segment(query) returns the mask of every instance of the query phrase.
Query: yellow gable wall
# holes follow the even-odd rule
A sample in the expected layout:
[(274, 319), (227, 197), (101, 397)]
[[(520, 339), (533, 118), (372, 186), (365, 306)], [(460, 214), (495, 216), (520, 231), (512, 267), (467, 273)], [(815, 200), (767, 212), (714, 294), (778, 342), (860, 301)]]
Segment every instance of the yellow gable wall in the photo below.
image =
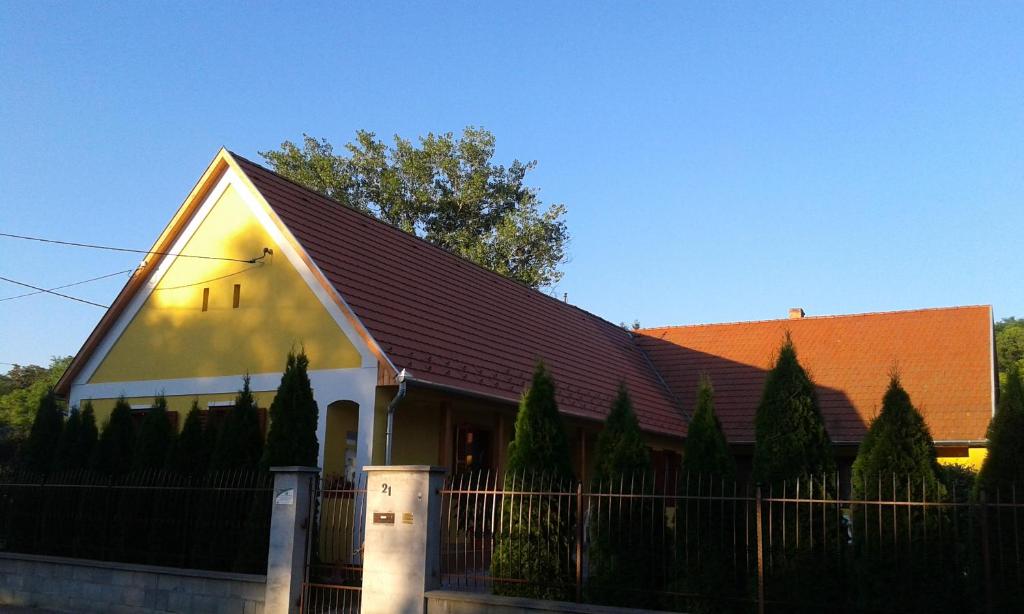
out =
[[(266, 246), (275, 251), (260, 264), (188, 258), (177, 258), (92, 376), (90, 383), (206, 377), (281, 371), (290, 348), (304, 346), (312, 369), (350, 368), (360, 366), (360, 355), (249, 209), (234, 186), (228, 186), (181, 253), (247, 259), (259, 256)], [(233, 307), (234, 284), (241, 284), (239, 308)], [(204, 287), (209, 289), (208, 311), (202, 312)]]

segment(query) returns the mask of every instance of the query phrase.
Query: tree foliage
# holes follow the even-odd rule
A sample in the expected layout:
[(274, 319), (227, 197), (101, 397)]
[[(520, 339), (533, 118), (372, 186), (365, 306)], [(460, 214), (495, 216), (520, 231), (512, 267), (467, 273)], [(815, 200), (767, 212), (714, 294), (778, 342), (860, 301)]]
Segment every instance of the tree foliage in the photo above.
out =
[(713, 386), (709, 376), (703, 375), (698, 385), (696, 408), (692, 419), (689, 424), (683, 461), (683, 471), (690, 474), (702, 474), (730, 480), (735, 479), (735, 461), (729, 449), (727, 441), (715, 411)]
[(345, 153), (336, 153), (331, 143), (305, 135), (301, 146), (286, 140), (278, 150), (259, 152), (277, 173), (343, 204), (361, 211), (521, 283), (537, 288), (553, 285), (563, 276), (558, 267), (564, 260), (568, 235), (564, 221), (565, 207), (559, 203), (545, 208), (536, 190), (525, 184), (526, 176), (537, 163), (515, 160), (507, 167), (494, 163), (495, 135), (482, 128), (466, 127), (460, 136), (430, 133), (414, 142), (395, 136), (393, 145), (387, 145), (370, 132), (358, 130), (355, 141), (345, 145)]
[[(566, 558), (561, 554), (569, 548), (569, 529), (573, 512), (569, 506), (559, 505), (558, 496), (539, 494), (504, 498), (503, 513), (510, 520), (495, 537), (496, 544), (491, 562), (491, 575), (506, 581), (494, 582), (494, 593), (505, 595), (545, 599), (568, 599), (572, 593), (570, 572)], [(556, 402), (554, 381), (542, 361), (537, 363), (529, 389), (522, 395), (515, 425), (515, 437), (509, 446), (505, 487), (509, 490), (567, 491), (571, 486), (573, 477), (567, 441)]]
[(1024, 319), (1008, 317), (995, 324), (995, 340), (997, 360), (1001, 374), (1005, 374), (1011, 365), (1016, 365), (1019, 369), (1024, 370)]
[[(664, 584), (663, 567), (659, 563), (667, 559), (665, 533), (650, 522), (644, 520), (656, 518), (652, 500), (628, 499), (624, 505), (598, 506), (592, 513), (589, 524), (591, 546), (589, 550), (590, 575), (586, 586), (587, 600), (607, 605), (652, 606), (657, 604), (656, 590)], [(622, 383), (598, 438), (595, 450), (594, 487), (601, 492), (651, 493), (654, 485), (650, 455), (643, 439), (627, 388)]]
[(201, 412), (197, 400), (194, 400), (185, 420), (182, 429), (174, 441), (168, 460), (168, 469), (181, 474), (195, 476), (203, 474), (208, 466), (211, 449), (205, 436)]
[(74, 449), (81, 435), (82, 422), (79, 408), (71, 408), (60, 434), (56, 448), (53, 455), (52, 470), (58, 472), (66, 471), (81, 467), (74, 464), (73, 453)]
[(1006, 381), (999, 399), (997, 411), (989, 426), (987, 436), (989, 441), (988, 452), (978, 478), (978, 488), (993, 490), (997, 487), (1015, 484), (1024, 488), (1024, 385), (1022, 381), (1020, 368), (1016, 363), (1012, 363), (1007, 370)]
[(147, 411), (139, 427), (134, 447), (132, 469), (137, 470), (156, 470), (164, 468), (173, 439), (174, 435), (170, 421), (166, 398), (161, 394), (155, 399), (152, 407)]
[(39, 401), (33, 423), (23, 451), (21, 464), (27, 470), (39, 473), (47, 473), (51, 469), (54, 458), (54, 453), (59, 443), (64, 420), (55, 394), (51, 388)]
[(23, 438), (28, 434), (35, 417), (40, 401), (56, 384), (70, 363), (71, 357), (54, 357), (46, 368), (35, 365), (20, 366), (15, 364), (6, 375), (0, 375), (0, 437)]
[(250, 387), (250, 379), (247, 374), (243, 379), (243, 387), (235, 398), (234, 405), (229, 411), (218, 434), (216, 446), (212, 454), (210, 465), (214, 470), (254, 469), (259, 466), (263, 453), (263, 438), (259, 422), (258, 409)]
[(110, 415), (105, 423), (99, 438), (94, 455), (93, 465), (98, 472), (107, 475), (121, 475), (130, 471), (132, 463), (135, 439), (134, 426), (132, 422), (130, 406), (122, 395), (116, 402)]
[(651, 471), (650, 455), (644, 442), (628, 391), (622, 382), (605, 422), (604, 427), (598, 436), (595, 451), (595, 463), (594, 478), (598, 481), (617, 480), (623, 476), (627, 478), (637, 475), (645, 474)]
[(555, 383), (543, 362), (538, 362), (535, 368), (530, 387), (522, 396), (516, 418), (514, 440), (509, 444), (507, 466), (509, 472), (548, 474), (565, 479), (571, 479), (573, 475), (567, 439), (555, 397)]
[(798, 361), (796, 350), (790, 337), (787, 333), (774, 365), (767, 375), (761, 401), (757, 409), (755, 421), (755, 446), (753, 462), (754, 480), (767, 484), (813, 475), (831, 474), (835, 468), (832, 446), (819, 406), (814, 384)]
[(319, 447), (317, 435), (318, 410), (307, 372), (309, 361), (304, 351), (298, 353), (290, 352), (287, 357), (286, 366), (270, 410), (270, 427), (261, 464), (264, 468), (276, 466), (316, 466), (319, 456)]
[[(875, 500), (886, 493), (893, 475), (897, 476), (901, 485), (909, 478), (911, 486), (919, 497), (925, 492), (937, 498), (940, 494), (941, 473), (934, 444), (928, 428), (922, 416), (912, 403), (909, 395), (903, 387), (897, 374), (893, 374), (883, 400), (881, 412), (872, 422), (858, 449), (858, 453), (853, 465), (853, 482), (854, 498)], [(883, 486), (880, 493), (878, 484), (881, 475)]]

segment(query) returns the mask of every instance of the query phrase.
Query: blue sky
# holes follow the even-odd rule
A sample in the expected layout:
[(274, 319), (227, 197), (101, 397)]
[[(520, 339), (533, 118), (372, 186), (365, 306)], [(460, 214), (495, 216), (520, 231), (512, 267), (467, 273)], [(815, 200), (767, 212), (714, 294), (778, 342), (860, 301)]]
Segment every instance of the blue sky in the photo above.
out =
[[(1024, 315), (1020, 241), (1024, 222), (1024, 5), (1017, 3), (501, 3), (329, 3), (1, 3), (0, 24), (0, 231), (142, 248), (149, 247), (221, 144), (249, 157), (307, 132), (342, 145), (359, 129), (406, 137), (479, 125), (497, 134), (499, 161), (535, 159), (540, 163), (530, 179), (545, 201), (566, 203), (572, 243), (557, 294), (610, 320), (656, 325), (777, 318), (796, 305), (812, 315), (992, 303), (997, 317)], [(103, 312), (98, 308), (43, 295), (0, 302), (0, 362), (45, 363), (50, 356), (75, 353)], [(0, 238), (0, 275), (47, 288), (134, 267), (137, 256), (29, 244)], [(91, 301), (110, 303), (125, 276), (66, 290)], [(18, 287), (0, 282), (0, 298), (22, 293)]]

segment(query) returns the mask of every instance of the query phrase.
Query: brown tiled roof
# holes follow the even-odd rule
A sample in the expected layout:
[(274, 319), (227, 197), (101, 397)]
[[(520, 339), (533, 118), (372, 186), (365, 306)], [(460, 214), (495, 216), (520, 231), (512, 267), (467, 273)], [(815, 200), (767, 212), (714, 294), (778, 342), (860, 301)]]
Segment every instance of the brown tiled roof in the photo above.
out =
[(671, 394), (627, 331), (594, 315), (505, 278), (381, 222), (307, 190), (246, 159), (234, 155), (242, 169), (398, 369), (407, 368), (416, 379), (516, 401), (529, 380), (536, 361), (543, 358), (555, 377), (560, 409), (570, 415), (601, 420), (607, 414), (620, 381), (627, 382), (642, 429), (678, 436), (685, 435), (685, 419)]
[(993, 349), (991, 343), (992, 318), (990, 306), (975, 306), (868, 314), (644, 329), (639, 332), (638, 341), (684, 406), (691, 406), (700, 373), (709, 373), (715, 389), (716, 410), (731, 443), (753, 442), (754, 416), (766, 374), (787, 330), (791, 333), (799, 359), (817, 385), (820, 404), (833, 442), (859, 441), (878, 411), (894, 365), (915, 406), (922, 412), (936, 441), (983, 440), (993, 407)]

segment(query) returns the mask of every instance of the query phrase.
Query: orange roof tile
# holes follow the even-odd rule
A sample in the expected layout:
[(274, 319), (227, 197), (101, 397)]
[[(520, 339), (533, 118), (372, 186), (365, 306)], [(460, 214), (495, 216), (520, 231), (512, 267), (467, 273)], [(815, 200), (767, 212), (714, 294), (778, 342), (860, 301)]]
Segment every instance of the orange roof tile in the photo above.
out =
[(639, 331), (638, 340), (675, 394), (685, 404), (692, 403), (700, 373), (710, 374), (716, 393), (716, 409), (730, 442), (739, 443), (754, 441), (754, 417), (765, 377), (786, 332), (790, 331), (800, 361), (816, 383), (820, 403), (830, 435), (835, 442), (859, 442), (879, 408), (894, 365), (917, 408), (922, 412), (936, 441), (983, 440), (993, 410), (994, 378), (991, 307), (974, 306), (840, 316), (811, 317), (755, 322), (652, 328)]

